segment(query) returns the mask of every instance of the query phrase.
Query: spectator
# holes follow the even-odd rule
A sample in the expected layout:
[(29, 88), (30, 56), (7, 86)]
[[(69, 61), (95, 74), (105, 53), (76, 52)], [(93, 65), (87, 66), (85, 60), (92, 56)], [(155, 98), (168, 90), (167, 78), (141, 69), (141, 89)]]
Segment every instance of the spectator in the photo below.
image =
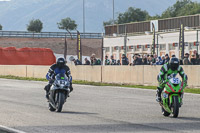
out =
[(166, 61), (165, 62), (165, 58), (164, 54), (161, 58), (161, 60), (160, 65), (164, 65)]
[(196, 54), (198, 55), (197, 58), (197, 65), (200, 65), (200, 55)]
[(116, 65), (116, 61), (113, 56), (112, 54), (111, 59), (111, 65)]
[(147, 58), (145, 54), (142, 58), (142, 65), (147, 65)]
[(142, 59), (139, 53), (137, 56), (137, 59), (138, 65), (142, 65)]
[(90, 61), (86, 58), (85, 59), (85, 64), (83, 65), (90, 65)]
[(165, 63), (169, 62), (170, 60), (169, 55), (167, 53), (165, 56)]
[(94, 65), (95, 64), (94, 59), (94, 57), (92, 56), (90, 57), (91, 63), (91, 65)]
[(133, 57), (134, 61), (133, 60), (133, 65), (142, 65), (142, 62), (141, 57), (140, 59), (138, 55), (134, 55)]
[(173, 54), (172, 57), (176, 57), (177, 56)]
[(191, 64), (194, 65), (198, 65), (197, 59), (195, 54), (192, 54), (191, 60)]
[(91, 61), (91, 65), (95, 65), (96, 61), (95, 63), (95, 54), (93, 53), (90, 58)]
[(150, 55), (147, 61), (147, 65), (153, 65), (153, 55)]
[(105, 65), (110, 65), (110, 59), (109, 61), (107, 54), (105, 57)]
[(122, 65), (128, 65), (129, 63), (128, 59), (124, 53), (122, 56)]
[(153, 63), (153, 65), (160, 65), (161, 63), (161, 57), (160, 56), (156, 58), (156, 63)]
[(93, 58), (95, 58), (95, 54), (94, 53), (90, 56)]
[(137, 56), (135, 55), (131, 58), (133, 58), (133, 62), (132, 65), (134, 66), (136, 64)]
[(154, 54), (152, 58), (152, 63), (156, 63), (156, 60), (158, 56), (155, 54)]
[(94, 59), (95, 64), (93, 65), (101, 65), (101, 60), (99, 59), (94, 58)]
[(75, 65), (82, 65), (82, 64), (79, 59), (74, 60), (76, 59), (75, 58), (71, 61), (73, 61)]
[(184, 58), (183, 61), (183, 65), (191, 65), (191, 64), (189, 60), (189, 55), (190, 54), (186, 53)]
[(116, 65), (121, 65), (120, 60), (117, 60), (117, 61)]

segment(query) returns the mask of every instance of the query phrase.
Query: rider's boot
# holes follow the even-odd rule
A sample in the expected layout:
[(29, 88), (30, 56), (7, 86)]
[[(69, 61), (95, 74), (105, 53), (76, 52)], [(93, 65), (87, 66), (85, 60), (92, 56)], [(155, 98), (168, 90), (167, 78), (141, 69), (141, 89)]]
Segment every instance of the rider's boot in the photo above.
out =
[(161, 91), (162, 93), (161, 88), (157, 87), (157, 88), (156, 101), (159, 102), (161, 102)]
[(51, 85), (49, 84), (47, 85), (46, 85), (44, 89), (46, 92), (46, 99), (49, 100), (49, 92)]
[[(70, 92), (70, 94), (73, 90), (72, 83), (70, 83), (70, 88), (69, 86)], [(69, 97), (70, 97), (69, 93), (68, 96)]]
[(74, 91), (73, 90), (72, 83), (70, 83), (70, 87), (68, 88), (70, 88), (70, 92)]

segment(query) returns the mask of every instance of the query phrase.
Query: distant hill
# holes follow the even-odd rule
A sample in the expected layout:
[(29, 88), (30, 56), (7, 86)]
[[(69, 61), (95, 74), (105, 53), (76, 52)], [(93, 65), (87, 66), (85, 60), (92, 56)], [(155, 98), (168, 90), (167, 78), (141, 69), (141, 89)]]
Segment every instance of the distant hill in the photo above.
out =
[[(43, 31), (62, 31), (57, 28), (57, 24), (61, 19), (66, 17), (70, 17), (76, 21), (78, 25), (78, 29), (82, 32), (83, 26), (82, 22), (83, 8), (83, 0), (12, 0), (8, 2), (0, 2), (0, 22), (3, 26), (3, 30), (18, 30), (22, 31), (26, 30), (26, 26), (32, 18), (41, 19), (44, 25)], [(103, 32), (104, 30), (103, 25), (103, 21), (106, 21), (112, 18), (112, 0), (85, 0), (86, 18), (86, 32)], [(148, 11), (150, 15), (160, 14), (170, 6), (174, 4), (177, 0), (115, 0), (115, 17), (119, 12), (123, 12), (131, 6), (139, 8)]]

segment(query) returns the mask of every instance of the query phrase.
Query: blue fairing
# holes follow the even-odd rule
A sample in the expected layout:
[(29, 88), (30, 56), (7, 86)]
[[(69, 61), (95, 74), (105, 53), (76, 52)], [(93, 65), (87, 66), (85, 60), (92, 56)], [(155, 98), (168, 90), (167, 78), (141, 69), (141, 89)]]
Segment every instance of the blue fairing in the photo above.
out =
[(57, 68), (54, 70), (55, 75), (59, 74), (62, 73), (60, 74), (65, 74), (66, 72), (66, 70)]
[[(54, 70), (54, 73), (55, 75), (60, 74), (65, 74), (66, 72), (66, 70), (57, 68)], [(51, 79), (51, 76), (50, 78), (48, 73), (46, 74), (46, 78), (47, 80)]]

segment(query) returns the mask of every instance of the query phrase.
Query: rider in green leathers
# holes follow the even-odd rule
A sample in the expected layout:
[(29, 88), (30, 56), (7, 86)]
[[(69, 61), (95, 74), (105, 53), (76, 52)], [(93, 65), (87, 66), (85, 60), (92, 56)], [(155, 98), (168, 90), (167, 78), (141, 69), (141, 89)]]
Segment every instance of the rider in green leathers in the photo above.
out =
[(187, 84), (187, 79), (188, 79), (186, 74), (185, 74), (183, 69), (180, 65), (179, 67), (179, 59), (175, 57), (173, 57), (169, 62), (163, 65), (158, 76), (157, 77), (158, 83), (159, 81), (159, 86), (157, 87), (157, 91), (156, 100), (157, 102), (161, 102), (161, 94), (165, 86), (167, 80), (171, 77), (173, 77), (179, 73), (182, 78), (182, 83), (183, 81), (186, 86)]

